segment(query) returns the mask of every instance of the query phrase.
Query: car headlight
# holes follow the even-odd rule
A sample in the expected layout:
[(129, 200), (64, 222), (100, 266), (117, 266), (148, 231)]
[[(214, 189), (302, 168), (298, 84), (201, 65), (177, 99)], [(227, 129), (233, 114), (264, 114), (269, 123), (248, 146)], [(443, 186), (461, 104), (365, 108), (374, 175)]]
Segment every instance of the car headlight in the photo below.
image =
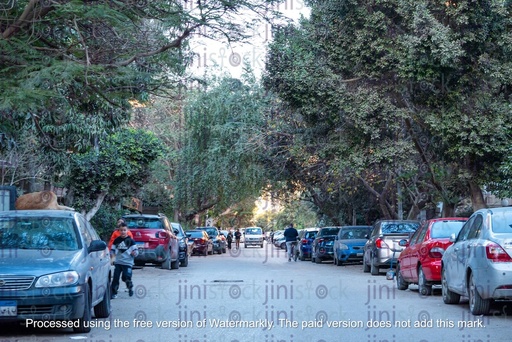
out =
[(339, 247), (339, 249), (344, 250), (348, 250), (349, 248), (348, 246), (344, 244), (340, 244)]
[(186, 247), (186, 243), (184, 241), (180, 241), (179, 243), (179, 247), (181, 248), (185, 248)]
[(79, 279), (79, 274), (75, 271), (67, 271), (63, 272), (55, 273), (42, 276), (38, 279), (35, 285), (36, 288), (54, 287), (72, 285), (77, 283)]

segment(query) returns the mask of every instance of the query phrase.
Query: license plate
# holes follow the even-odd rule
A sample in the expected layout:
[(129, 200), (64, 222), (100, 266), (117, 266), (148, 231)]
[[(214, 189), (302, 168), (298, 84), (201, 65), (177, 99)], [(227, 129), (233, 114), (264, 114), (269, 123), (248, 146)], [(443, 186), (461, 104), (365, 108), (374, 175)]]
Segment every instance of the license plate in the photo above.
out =
[(357, 253), (358, 258), (359, 257), (362, 257), (363, 255), (363, 253)]
[(0, 317), (10, 317), (17, 316), (17, 305), (16, 301), (0, 301)]

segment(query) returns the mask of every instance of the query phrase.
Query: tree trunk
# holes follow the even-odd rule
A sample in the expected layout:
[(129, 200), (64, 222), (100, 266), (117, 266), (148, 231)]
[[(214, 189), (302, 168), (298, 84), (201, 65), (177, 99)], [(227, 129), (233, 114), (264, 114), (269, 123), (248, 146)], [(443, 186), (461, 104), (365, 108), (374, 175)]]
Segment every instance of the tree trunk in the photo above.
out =
[(482, 191), (480, 187), (475, 181), (469, 179), (468, 184), (470, 189), (470, 193), (472, 204), (473, 210), (475, 211), (484, 208), (488, 207), (487, 206), (484, 199)]
[(455, 203), (443, 202), (442, 218), (443, 217), (451, 217), (455, 216)]
[(103, 191), (98, 196), (96, 202), (96, 204), (84, 215), (87, 221), (90, 221), (100, 208), (107, 194), (107, 192)]

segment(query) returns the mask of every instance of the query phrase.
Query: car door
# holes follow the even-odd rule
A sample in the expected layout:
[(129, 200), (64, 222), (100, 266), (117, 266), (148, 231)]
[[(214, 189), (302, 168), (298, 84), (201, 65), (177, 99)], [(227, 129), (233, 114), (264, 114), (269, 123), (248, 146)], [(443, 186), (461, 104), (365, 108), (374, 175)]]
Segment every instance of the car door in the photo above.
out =
[(470, 217), (470, 218), (462, 228), (453, 244), (449, 249), (443, 266), (445, 270), (448, 287), (454, 291), (461, 294), (465, 293), (465, 278), (468, 255), (470, 247), (468, 245), (468, 237), (470, 233), (470, 230), (478, 216), (478, 215)]
[(409, 281), (413, 278), (416, 271), (412, 269), (414, 269), (418, 258), (421, 239), (420, 238), (421, 236), (425, 236), (428, 225), (429, 224), (425, 223), (414, 233), (409, 242), (409, 244), (405, 250), (401, 252), (400, 257), (400, 270), (402, 275), (405, 280)]
[[(86, 257), (86, 265), (90, 271), (90, 276), (92, 279), (92, 301), (95, 302), (102, 300), (103, 294), (108, 284), (108, 274), (110, 266), (110, 258), (107, 248), (106, 250), (88, 253)], [(95, 240), (100, 240), (99, 236), (89, 222), (81, 216), (78, 217), (79, 228), (84, 239), (85, 240), (86, 248), (90, 246), (91, 242)]]
[(177, 260), (179, 257), (179, 247), (177, 238), (175, 234), (169, 221), (168, 221), (166, 217), (162, 218), (163, 227), (166, 232), (169, 236), (169, 246), (171, 253), (171, 260)]

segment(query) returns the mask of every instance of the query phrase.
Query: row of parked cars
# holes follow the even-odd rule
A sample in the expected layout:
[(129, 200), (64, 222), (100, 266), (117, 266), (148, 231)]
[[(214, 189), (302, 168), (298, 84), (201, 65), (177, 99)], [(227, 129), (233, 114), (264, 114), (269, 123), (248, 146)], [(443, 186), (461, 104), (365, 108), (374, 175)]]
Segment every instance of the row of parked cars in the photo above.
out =
[[(441, 285), (443, 302), (447, 304), (459, 303), (461, 297), (468, 297), (470, 310), (474, 315), (489, 314), (493, 301), (512, 301), (512, 207), (477, 210), (470, 218), (460, 217), (438, 218), (422, 222), (410, 220), (379, 220), (372, 226), (354, 226), (307, 228), (299, 231), (298, 247), (294, 250), (300, 260), (310, 259), (317, 264), (329, 259), (339, 266), (349, 262), (362, 262), (364, 271), (374, 275), (380, 275), (382, 269), (388, 270), (387, 275), (396, 279), (396, 285), (399, 290), (407, 290), (412, 283), (418, 285), (418, 291), (423, 295), (430, 295), (434, 285)], [(274, 235), (274, 245), (280, 248), (286, 248), (278, 236)]]

